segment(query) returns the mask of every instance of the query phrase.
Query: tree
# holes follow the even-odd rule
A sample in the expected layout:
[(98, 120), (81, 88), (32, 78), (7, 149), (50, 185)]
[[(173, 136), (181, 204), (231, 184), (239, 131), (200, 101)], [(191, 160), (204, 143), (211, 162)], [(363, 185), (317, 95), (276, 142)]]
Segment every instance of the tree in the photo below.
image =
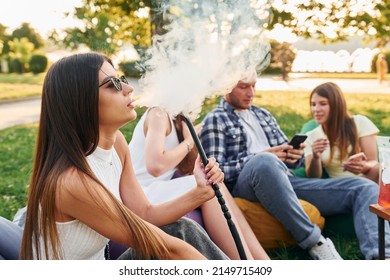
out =
[(282, 77), (283, 80), (286, 81), (288, 80), (288, 73), (291, 72), (291, 68), (294, 60), (296, 56), (296, 52), (292, 45), (291, 44), (286, 42), (282, 42), (272, 41), (271, 44), (271, 49), (272, 61), (270, 66), (272, 67), (276, 67), (281, 69)]
[(362, 35), (369, 41), (375, 41), (378, 47), (386, 46), (390, 41), (390, 0), (364, 0), (366, 1), (352, 0), (347, 1), (339, 0), (297, 0), (295, 6), (288, 3), (292, 1), (282, 0), (280, 5), (273, 7), (278, 16), (273, 23), (279, 23), (291, 29), (292, 32), (299, 36), (306, 38), (315, 38), (325, 43), (329, 43), (346, 40), (351, 36), (358, 35)]
[(133, 44), (138, 49), (148, 48), (151, 43), (152, 32), (155, 30), (157, 25), (151, 20), (158, 21), (159, 17), (154, 15), (153, 12), (163, 1), (153, 1), (97, 0), (83, 0), (83, 6), (75, 9), (75, 16), (84, 23), (84, 28), (70, 28), (65, 30), (66, 35), (63, 39), (55, 31), (51, 34), (50, 38), (56, 42), (62, 42), (65, 46), (75, 49), (84, 44), (93, 50), (100, 51), (110, 54), (116, 53), (124, 44), (129, 43)]
[(1, 44), (0, 51), (0, 56), (2, 56), (8, 48), (8, 46), (6, 42), (8, 41), (9, 35), (7, 32), (7, 27), (3, 25), (0, 22), (0, 46)]
[(377, 47), (381, 48), (386, 46), (390, 41), (390, 0), (374, 1), (378, 2), (373, 13), (366, 11), (360, 14), (356, 15), (350, 13), (346, 18), (345, 26), (353, 25), (357, 24), (357, 28), (360, 33), (368, 34), (367, 39), (371, 41), (375, 41)]
[[(272, 2), (272, 13), (269, 22), (262, 27), (272, 30), (276, 25), (281, 25), (291, 30), (294, 34), (306, 38), (315, 38), (325, 43), (329, 43), (346, 40), (353, 34), (365, 34), (366, 39), (375, 41), (379, 47), (385, 46), (390, 40), (390, 0), (368, 0), (364, 1), (354, 0), (347, 1), (341, 0), (280, 0)], [(163, 34), (166, 21), (164, 14), (169, 0), (137, 0), (133, 1), (123, 0), (83, 0), (83, 6), (75, 9), (75, 16), (83, 22), (85, 27), (65, 30), (66, 35), (63, 39), (59, 34), (53, 33), (52, 39), (65, 45), (74, 48), (84, 44), (95, 50), (100, 50), (111, 54), (116, 52), (126, 43), (132, 43), (138, 50), (148, 48), (151, 43), (151, 39), (154, 34)], [(198, 0), (192, 1), (196, 4)]]
[[(364, 1), (352, 0), (348, 1), (334, 0), (298, 0), (291, 4), (292, 1), (282, 0), (277, 4), (273, 4), (273, 17), (268, 29), (272, 29), (279, 25), (289, 29), (295, 35), (305, 38), (313, 38), (318, 40), (325, 44), (341, 41), (346, 41), (352, 36), (359, 35), (363, 37), (367, 42), (372, 41), (376, 42), (376, 47), (383, 48), (390, 42), (390, 0), (368, 0)], [(273, 50), (273, 58), (274, 62), (280, 59), (276, 56), (288, 57), (291, 52), (288, 48), (284, 49), (289, 53), (284, 53), (280, 46)], [(273, 44), (274, 48), (277, 45)]]
[(24, 37), (20, 39), (16, 38), (11, 41), (8, 42), (10, 49), (9, 55), (11, 59), (18, 61), (21, 65), (20, 73), (21, 72), (25, 72), (28, 68), (28, 62), (30, 61), (34, 48), (34, 44), (28, 40), (29, 39)]
[(8, 36), (7, 31), (7, 27), (0, 23), (0, 41), (4, 41)]
[(63, 45), (72, 49), (77, 49), (82, 45), (86, 45), (91, 49), (95, 51), (103, 52), (107, 54), (112, 54), (118, 51), (121, 45), (121, 41), (116, 34), (117, 32), (115, 28), (113, 28), (111, 23), (113, 16), (105, 13), (95, 16), (91, 16), (89, 11), (86, 11), (86, 13), (82, 15), (84, 21), (86, 21), (85, 27), (81, 29), (77, 28), (67, 29), (67, 36), (61, 40)]
[(29, 70), (33, 73), (35, 74), (42, 73), (46, 70), (48, 63), (48, 59), (46, 55), (39, 53), (35, 53), (37, 54), (32, 55), (30, 60), (29, 61)]
[(36, 32), (34, 28), (30, 27), (29, 23), (22, 23), (21, 27), (18, 28), (13, 31), (11, 35), (7, 34), (6, 31), (7, 27), (4, 26), (0, 24), (0, 41), (3, 41), (3, 49), (1, 53), (1, 54), (6, 55), (10, 52), (10, 48), (9, 43), (15, 39), (19, 39), (25, 38), (30, 42), (33, 44), (33, 50), (38, 49), (44, 46), (44, 41), (40, 34)]
[(22, 23), (21, 27), (20, 27), (16, 29), (12, 32), (11, 37), (13, 39), (17, 38), (19, 39), (23, 38), (27, 38), (29, 42), (33, 43), (34, 47), (34, 49), (38, 49), (44, 46), (44, 41), (40, 34), (36, 32), (34, 28), (30, 27), (30, 23)]

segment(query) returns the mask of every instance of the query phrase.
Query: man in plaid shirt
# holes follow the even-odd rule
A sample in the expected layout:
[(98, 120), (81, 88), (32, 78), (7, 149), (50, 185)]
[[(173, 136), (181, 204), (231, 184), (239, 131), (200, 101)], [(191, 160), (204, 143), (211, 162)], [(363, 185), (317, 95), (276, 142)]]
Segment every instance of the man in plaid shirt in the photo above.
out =
[[(225, 182), (233, 196), (261, 203), (275, 218), (279, 220), (295, 239), (300, 247), (308, 250), (313, 259), (342, 259), (336, 250), (331, 240), (322, 236), (319, 227), (312, 223), (302, 208), (299, 202), (298, 197), (315, 205), (324, 216), (353, 212), (356, 233), (359, 240), (361, 250), (366, 259), (372, 259), (378, 257), (377, 221), (375, 215), (369, 212), (369, 205), (377, 203), (378, 193), (378, 186), (372, 181), (362, 178), (351, 178), (313, 179), (295, 177), (289, 169), (299, 167), (303, 160), (303, 153), (304, 143), (298, 150), (288, 145), (288, 140), (275, 119), (267, 110), (252, 105), (257, 77), (255, 71), (248, 77), (239, 81), (230, 93), (226, 94), (215, 109), (207, 114), (199, 138), (208, 157), (215, 157), (225, 175)], [(390, 257), (390, 245), (386, 249), (386, 256)], [(386, 235), (386, 244), (390, 244), (390, 235)]]

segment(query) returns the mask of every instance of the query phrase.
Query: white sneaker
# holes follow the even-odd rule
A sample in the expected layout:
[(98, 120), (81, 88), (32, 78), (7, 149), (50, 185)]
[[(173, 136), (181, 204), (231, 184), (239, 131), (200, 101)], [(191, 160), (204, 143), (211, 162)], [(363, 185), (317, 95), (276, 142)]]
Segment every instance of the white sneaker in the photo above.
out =
[(328, 238), (325, 239), (322, 235), (320, 239), (317, 244), (310, 248), (309, 253), (312, 258), (316, 260), (342, 260), (342, 258), (337, 251), (332, 241)]

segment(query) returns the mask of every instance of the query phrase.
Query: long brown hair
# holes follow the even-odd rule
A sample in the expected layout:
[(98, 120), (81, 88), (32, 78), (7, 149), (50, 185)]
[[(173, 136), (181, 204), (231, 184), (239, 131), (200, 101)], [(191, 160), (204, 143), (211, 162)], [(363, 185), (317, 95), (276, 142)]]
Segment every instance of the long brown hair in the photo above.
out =
[[(182, 161), (178, 164), (177, 169), (180, 173), (182, 175), (187, 175), (192, 174), (197, 156), (198, 155), (198, 151), (195, 145), (194, 145), (190, 152), (184, 157)], [(183, 127), (182, 122), (185, 121), (184, 116), (180, 115), (177, 115), (173, 120), (174, 125), (176, 130), (179, 142), (181, 142), (184, 140), (183, 133)]]
[(322, 126), (322, 127), (330, 142), (330, 158), (328, 162), (332, 160), (334, 152), (334, 147), (338, 147), (340, 152), (340, 156), (339, 160), (342, 161), (348, 156), (348, 146), (351, 145), (352, 149), (350, 155), (358, 153), (360, 150), (358, 135), (356, 126), (352, 116), (348, 112), (345, 99), (339, 86), (331, 82), (327, 82), (318, 86), (311, 92), (309, 101), (311, 105), (312, 95), (315, 93), (327, 99), (330, 107), (328, 119)]
[[(114, 217), (119, 217), (123, 224), (127, 226), (126, 234), (134, 240), (133, 248), (140, 252), (147, 258), (154, 256), (158, 258), (166, 258), (167, 249), (158, 235), (147, 227), (145, 223), (113, 196), (96, 177), (88, 165), (86, 157), (96, 149), (99, 140), (98, 97), (99, 70), (105, 61), (112, 63), (105, 55), (93, 53), (73, 55), (62, 59), (53, 64), (48, 71), (43, 84), (41, 111), (34, 163), (28, 197), (26, 222), (24, 230), (20, 254), (21, 259), (43, 258), (40, 254), (40, 241), (42, 237), (46, 258), (52, 257), (56, 259), (62, 258), (58, 233), (55, 218), (56, 196), (61, 186), (64, 172), (73, 167), (86, 183), (82, 186), (86, 188), (93, 199), (100, 201), (103, 210)], [(88, 186), (88, 178), (93, 180), (100, 185), (102, 192), (95, 191)], [(115, 205), (112, 210), (108, 205)]]

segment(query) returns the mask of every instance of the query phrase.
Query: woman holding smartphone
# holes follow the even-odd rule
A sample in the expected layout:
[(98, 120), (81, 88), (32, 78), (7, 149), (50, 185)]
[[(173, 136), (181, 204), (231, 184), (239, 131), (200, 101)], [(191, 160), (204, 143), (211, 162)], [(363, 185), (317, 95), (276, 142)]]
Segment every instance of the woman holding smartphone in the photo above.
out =
[(350, 115), (348, 111), (345, 99), (340, 88), (334, 83), (328, 82), (318, 86), (310, 93), (310, 101), (311, 113), (313, 118), (319, 126), (313, 130), (307, 133), (308, 137), (306, 141), (305, 155), (306, 163), (306, 173), (308, 177), (315, 178), (320, 178), (322, 174), (322, 168), (324, 167), (330, 177), (364, 176), (378, 183), (379, 169), (378, 154), (376, 141), (376, 137), (379, 131), (375, 124), (366, 117), (362, 115)]

